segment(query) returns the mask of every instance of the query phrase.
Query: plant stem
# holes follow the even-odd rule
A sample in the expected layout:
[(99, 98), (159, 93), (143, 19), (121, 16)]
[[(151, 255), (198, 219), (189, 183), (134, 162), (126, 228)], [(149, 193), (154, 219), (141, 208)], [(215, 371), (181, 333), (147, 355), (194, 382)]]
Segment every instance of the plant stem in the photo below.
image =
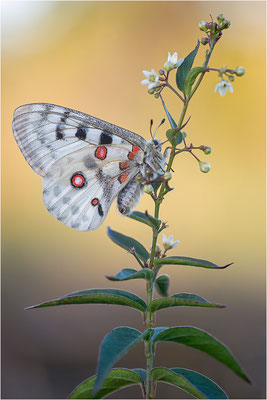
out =
[[(150, 337), (149, 340), (145, 341), (145, 345), (146, 365), (147, 376), (146, 379), (146, 399), (149, 399), (153, 397), (151, 397), (152, 385), (152, 381), (151, 377), (150, 372), (153, 367), (153, 361), (154, 355), (152, 349), (152, 341)], [(147, 283), (147, 308), (153, 299), (153, 294), (154, 284), (153, 279), (150, 279)], [(148, 311), (146, 314), (146, 328), (152, 328), (153, 323), (152, 319), (153, 315)]]
[[(146, 383), (146, 399), (154, 398), (153, 387), (153, 383), (151, 377), (151, 370), (153, 367), (154, 352), (152, 347), (153, 343), (151, 338), (145, 341), (146, 367), (147, 374)], [(147, 308), (153, 300), (153, 294), (154, 284), (157, 272), (154, 269), (154, 261), (156, 252), (156, 248), (158, 236), (158, 231), (153, 227), (153, 232), (151, 254), (150, 258), (149, 267), (154, 271), (154, 275), (152, 279), (148, 281), (147, 286)], [(170, 85), (166, 81), (168, 87), (176, 93), (183, 101), (183, 107), (177, 127), (177, 129), (181, 129), (187, 110), (190, 101), (193, 95), (196, 91), (200, 84), (204, 76), (206, 71), (200, 75), (200, 76), (190, 94), (187, 98), (183, 99), (175, 89)], [(159, 218), (160, 205), (162, 203), (166, 188), (166, 184), (163, 182), (160, 188), (159, 193), (157, 197), (154, 201), (155, 202), (154, 217)], [(173, 162), (176, 154), (176, 145), (174, 144), (171, 151), (166, 171), (170, 172), (172, 167)], [(153, 328), (153, 316), (149, 310), (146, 314), (146, 328)], [(211, 48), (206, 54), (203, 66), (207, 67), (213, 48)]]

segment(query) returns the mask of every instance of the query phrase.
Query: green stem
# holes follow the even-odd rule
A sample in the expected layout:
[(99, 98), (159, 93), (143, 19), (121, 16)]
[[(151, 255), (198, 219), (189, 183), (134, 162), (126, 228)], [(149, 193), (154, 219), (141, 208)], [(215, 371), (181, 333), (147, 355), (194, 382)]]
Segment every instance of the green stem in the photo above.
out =
[[(151, 397), (152, 387), (152, 381), (151, 377), (150, 372), (153, 367), (153, 363), (154, 355), (152, 349), (152, 342), (151, 337), (149, 340), (145, 341), (145, 345), (146, 365), (147, 376), (146, 379), (146, 399), (149, 399), (153, 397)], [(153, 294), (154, 284), (153, 279), (152, 279), (147, 282), (147, 308), (153, 299)], [(153, 324), (153, 317), (152, 313), (148, 311), (146, 314), (146, 328), (152, 328)]]
[[(153, 383), (151, 377), (151, 370), (153, 367), (153, 363), (154, 355), (152, 345), (152, 340), (150, 339), (145, 341), (145, 352), (147, 361), (146, 366), (147, 375), (146, 382), (146, 399), (150, 399), (154, 397), (153, 388)], [(154, 261), (156, 252), (156, 248), (158, 236), (158, 232), (154, 227), (153, 231), (152, 244), (150, 260), (149, 267), (154, 271), (154, 275), (152, 279), (147, 283), (147, 308), (153, 300), (153, 294), (154, 284), (157, 272), (154, 268)], [(185, 117), (190, 100), (195, 92), (199, 86), (204, 76), (205, 72), (203, 72), (194, 87), (189, 97), (183, 100), (183, 107), (177, 127), (179, 129), (181, 128)], [(165, 183), (163, 182), (160, 188), (159, 193), (157, 197), (154, 201), (155, 203), (155, 207), (154, 214), (155, 218), (159, 218), (160, 206), (163, 200), (163, 197), (165, 193), (166, 187)], [(171, 171), (172, 166), (176, 153), (176, 146), (173, 144), (166, 171)], [(146, 322), (146, 328), (153, 328), (153, 317), (152, 313), (148, 311), (146, 314), (145, 324)], [(206, 54), (205, 60), (203, 66), (207, 67), (213, 48), (211, 48)], [(173, 88), (169, 86), (172, 90), (176, 92)], [(179, 98), (181, 97), (177, 92)]]

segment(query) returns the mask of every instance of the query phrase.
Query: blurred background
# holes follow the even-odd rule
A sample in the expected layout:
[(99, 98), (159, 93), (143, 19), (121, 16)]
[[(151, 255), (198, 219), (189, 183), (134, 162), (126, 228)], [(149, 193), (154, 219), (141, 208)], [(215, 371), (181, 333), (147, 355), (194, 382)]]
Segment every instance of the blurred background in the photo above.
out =
[[(2, 4), (2, 232), (2, 398), (66, 398), (75, 386), (95, 372), (98, 349), (104, 335), (119, 325), (143, 329), (139, 314), (134, 310), (118, 306), (84, 305), (24, 311), (25, 307), (82, 289), (110, 287), (128, 290), (144, 296), (144, 282), (139, 280), (119, 284), (107, 281), (105, 275), (116, 274), (122, 268), (139, 268), (133, 258), (110, 241), (106, 234), (107, 226), (137, 238), (149, 249), (151, 240), (149, 229), (136, 222), (119, 216), (114, 204), (103, 226), (93, 232), (78, 232), (60, 223), (47, 212), (42, 200), (42, 180), (26, 163), (12, 136), (11, 123), (14, 109), (23, 104), (35, 102), (50, 102), (85, 112), (138, 133), (149, 140), (149, 122), (152, 117), (157, 125), (164, 116), (160, 101), (147, 94), (146, 88), (139, 83), (144, 77), (141, 70), (161, 69), (169, 52), (177, 51), (179, 58), (187, 55), (202, 36), (197, 23), (223, 13), (232, 23), (231, 28), (224, 33), (215, 50), (210, 65), (214, 68), (244, 66), (247, 74), (233, 83), (235, 93), (220, 97), (214, 90), (219, 78), (216, 73), (208, 74), (192, 101), (188, 113), (192, 117), (187, 127), (189, 138), (195, 145), (208, 145), (212, 147), (212, 155), (199, 154), (202, 160), (210, 162), (212, 168), (209, 174), (202, 174), (194, 158), (184, 153), (175, 160), (175, 173), (171, 184), (175, 189), (161, 209), (161, 218), (169, 224), (167, 234), (182, 242), (171, 254), (207, 259), (221, 265), (234, 262), (228, 269), (219, 271), (188, 267), (166, 267), (161, 270), (171, 276), (170, 294), (182, 292), (195, 293), (210, 300), (229, 305), (224, 309), (177, 308), (158, 313), (157, 326), (192, 325), (208, 331), (229, 347), (253, 381), (251, 387), (223, 365), (199, 351), (175, 344), (160, 344), (154, 364), (159, 366), (192, 368), (212, 378), (226, 391), (230, 398), (265, 398), (265, 106), (265, 2), (43, 2), (4, 2)], [(132, 368), (145, 367), (142, 344), (118, 362), (117, 366)], [(159, 384), (157, 398), (190, 398), (183, 391), (164, 384)], [(112, 398), (141, 398), (141, 393), (137, 386), (115, 393)], [(170, 93), (164, 97), (172, 115), (177, 118), (179, 114), (176, 97)], [(144, 195), (137, 209), (152, 212), (152, 201)], [(156, 135), (163, 140), (168, 127), (166, 122)], [(205, 50), (202, 45), (195, 64), (202, 64)]]

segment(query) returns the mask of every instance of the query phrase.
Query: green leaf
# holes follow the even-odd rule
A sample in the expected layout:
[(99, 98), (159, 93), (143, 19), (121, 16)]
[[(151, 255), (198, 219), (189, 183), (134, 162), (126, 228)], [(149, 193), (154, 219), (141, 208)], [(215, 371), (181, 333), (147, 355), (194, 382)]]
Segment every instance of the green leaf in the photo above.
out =
[(167, 297), (168, 295), (168, 291), (170, 283), (170, 280), (168, 275), (167, 274), (163, 274), (159, 276), (158, 276), (155, 282), (155, 287), (158, 293), (162, 296)]
[(100, 347), (100, 351), (99, 356), (97, 370), (96, 379), (93, 391), (95, 394), (99, 391), (106, 377), (114, 364), (126, 354), (143, 339), (144, 334), (137, 330), (129, 327), (119, 327), (114, 329), (109, 333), (105, 336)]
[(147, 374), (146, 370), (139, 368), (134, 369), (130, 370), (133, 371), (139, 375), (143, 383), (144, 382), (146, 381)]
[(184, 83), (188, 73), (190, 70), (193, 64), (194, 60), (199, 48), (200, 43), (198, 40), (198, 43), (194, 50), (188, 54), (181, 65), (177, 70), (176, 75), (176, 82), (178, 89), (184, 92)]
[(117, 289), (90, 289), (86, 290), (75, 292), (54, 300), (41, 303), (40, 304), (28, 307), (25, 309), (39, 308), (43, 307), (63, 305), (74, 304), (113, 304), (131, 307), (144, 312), (146, 308), (146, 303), (140, 298), (134, 294), (130, 292)]
[(184, 85), (184, 92), (187, 96), (190, 94), (192, 86), (194, 83), (196, 79), (199, 74), (205, 71), (207, 71), (207, 68), (205, 67), (195, 67), (190, 70), (185, 80)]
[(132, 269), (122, 269), (117, 275), (113, 276), (106, 276), (109, 280), (114, 281), (124, 281), (134, 279), (140, 279), (138, 278), (149, 280), (153, 277), (153, 273), (151, 269), (147, 268), (144, 268), (139, 271)]
[(248, 382), (250, 381), (237, 362), (230, 351), (223, 344), (203, 330), (193, 327), (174, 327), (168, 328), (153, 337), (154, 343), (161, 342), (171, 342), (180, 343), (185, 345), (202, 351), (224, 364), (234, 371), (235, 373)]
[(142, 244), (136, 240), (132, 238), (115, 231), (108, 227), (107, 232), (108, 235), (112, 241), (118, 245), (126, 250), (131, 251), (134, 247), (136, 255), (142, 260), (145, 261), (149, 258), (150, 255)]
[(234, 263), (230, 263), (228, 264), (223, 266), (219, 266), (215, 264), (205, 260), (192, 258), (188, 257), (178, 256), (173, 256), (171, 257), (167, 257), (159, 259), (154, 260), (154, 263), (159, 267), (163, 265), (177, 265), (192, 266), (205, 268), (216, 269), (223, 269), (233, 264)]
[(229, 399), (225, 393), (217, 384), (207, 377), (195, 371), (187, 369), (181, 368), (173, 368), (169, 369), (165, 368), (153, 368), (151, 371), (151, 375), (154, 381), (164, 382), (178, 387), (188, 393), (199, 399)]
[(107, 395), (125, 387), (134, 385), (138, 384), (141, 385), (142, 381), (139, 373), (137, 371), (139, 370), (131, 370), (119, 368), (110, 371), (110, 372), (104, 381), (102, 387), (96, 395), (93, 394), (93, 387), (96, 379), (96, 375), (87, 379), (77, 386), (70, 395), (68, 399), (100, 399), (106, 397)]
[(166, 106), (164, 101), (163, 100), (162, 98), (162, 103), (164, 108), (169, 121), (171, 126), (173, 129), (177, 128), (177, 124), (176, 123), (169, 112)]
[(133, 212), (127, 216), (130, 218), (143, 223), (153, 228), (154, 226), (157, 230), (161, 224), (161, 221), (158, 219), (154, 217), (153, 217), (147, 213), (143, 213), (138, 211)]
[(194, 294), (184, 293), (180, 293), (167, 298), (162, 298), (153, 300), (148, 307), (147, 310), (153, 313), (162, 309), (171, 307), (182, 306), (207, 307), (219, 308), (223, 308), (226, 306), (224, 305), (223, 305), (212, 303), (205, 299), (199, 296)]

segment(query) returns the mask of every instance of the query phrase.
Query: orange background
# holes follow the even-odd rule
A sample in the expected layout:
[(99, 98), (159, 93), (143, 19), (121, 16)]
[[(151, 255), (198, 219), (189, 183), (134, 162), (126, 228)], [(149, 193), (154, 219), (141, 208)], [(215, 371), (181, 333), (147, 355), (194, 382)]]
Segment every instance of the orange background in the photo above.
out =
[[(118, 325), (143, 328), (136, 310), (120, 307), (91, 305), (73, 306), (24, 311), (24, 307), (82, 289), (108, 287), (121, 288), (144, 296), (144, 282), (140, 280), (118, 284), (106, 281), (105, 276), (115, 274), (124, 267), (139, 268), (133, 258), (110, 241), (106, 234), (107, 226), (136, 238), (149, 249), (151, 240), (148, 228), (136, 222), (119, 216), (114, 204), (105, 222), (98, 230), (86, 233), (73, 230), (56, 221), (46, 210), (42, 201), (42, 181), (26, 163), (12, 136), (11, 126), (13, 110), (20, 105), (35, 102), (49, 102), (79, 110), (132, 130), (149, 140), (149, 122), (152, 117), (156, 125), (165, 116), (160, 101), (148, 95), (140, 82), (144, 77), (141, 70), (160, 69), (167, 58), (167, 53), (177, 51), (180, 59), (188, 54), (202, 36), (197, 23), (223, 12), (232, 24), (217, 45), (210, 64), (214, 68), (244, 66), (247, 74), (233, 83), (234, 93), (221, 97), (213, 92), (218, 80), (217, 73), (209, 73), (190, 104), (188, 115), (192, 116), (187, 128), (188, 138), (195, 145), (205, 144), (212, 147), (211, 156), (200, 154), (201, 160), (210, 162), (212, 168), (209, 174), (201, 174), (195, 160), (186, 153), (177, 157), (174, 165), (175, 173), (170, 185), (174, 187), (161, 209), (161, 218), (169, 224), (167, 234), (182, 242), (171, 254), (207, 259), (221, 265), (234, 261), (234, 265), (225, 270), (218, 271), (186, 267), (166, 267), (161, 271), (171, 276), (171, 293), (190, 292), (229, 306), (224, 310), (178, 308), (158, 313), (157, 326), (193, 325), (208, 331), (229, 346), (255, 384), (251, 387), (218, 362), (195, 350), (172, 344), (160, 344), (154, 365), (195, 369), (213, 379), (233, 398), (265, 398), (265, 271), (265, 2), (183, 2), (6, 2), (2, 8), (2, 208), (2, 323), (3, 357), (2, 398), (64, 398), (81, 381), (95, 372), (98, 348), (104, 335)], [(131, 368), (144, 367), (143, 349), (141, 344), (116, 365)], [(190, 398), (183, 391), (160, 383), (157, 397), (166, 398)], [(164, 96), (172, 115), (178, 119), (180, 107), (173, 93)], [(114, 394), (113, 398), (135, 398), (141, 395), (138, 388), (131, 388)], [(152, 200), (144, 195), (137, 209), (152, 212)], [(202, 64), (205, 49), (201, 46), (195, 65)], [(166, 122), (156, 135), (164, 141), (167, 126)]]

